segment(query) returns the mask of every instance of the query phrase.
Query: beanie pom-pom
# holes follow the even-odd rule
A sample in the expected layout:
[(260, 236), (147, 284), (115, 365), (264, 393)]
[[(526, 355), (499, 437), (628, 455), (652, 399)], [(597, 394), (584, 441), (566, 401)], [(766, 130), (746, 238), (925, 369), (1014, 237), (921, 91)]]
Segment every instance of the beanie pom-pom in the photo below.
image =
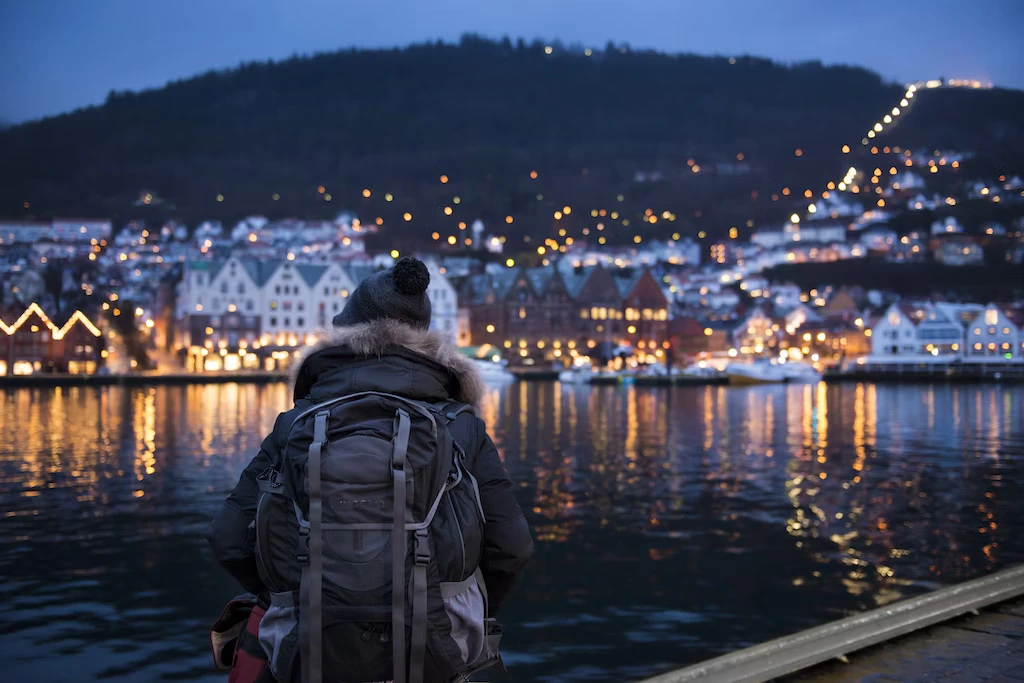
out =
[(397, 289), (406, 295), (417, 295), (426, 291), (430, 282), (430, 275), (424, 263), (411, 257), (403, 257), (393, 266), (392, 277)]

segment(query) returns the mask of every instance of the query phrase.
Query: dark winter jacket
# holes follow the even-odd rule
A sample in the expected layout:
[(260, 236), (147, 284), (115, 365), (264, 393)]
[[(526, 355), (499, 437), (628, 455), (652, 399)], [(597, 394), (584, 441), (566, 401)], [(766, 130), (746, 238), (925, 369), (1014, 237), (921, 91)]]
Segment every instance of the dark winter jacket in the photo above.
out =
[[(257, 594), (263, 592), (254, 557), (254, 532), (248, 528), (255, 515), (259, 490), (256, 477), (273, 463), (284, 442), (284, 433), (297, 413), (315, 403), (360, 391), (378, 391), (431, 402), (454, 400), (477, 407), (485, 389), (473, 362), (435, 333), (388, 320), (379, 320), (369, 323), (333, 329), (317, 344), (308, 348), (302, 359), (296, 361), (293, 381), (295, 408), (280, 415), (272, 433), (265, 439), (257, 456), (252, 460), (210, 526), (208, 536), (216, 559), (247, 591)], [(525, 517), (515, 498), (513, 488), (482, 420), (469, 411), (461, 413), (449, 426), (453, 439), (466, 450), (468, 467), (478, 482), (486, 520), (481, 568), (489, 596), (490, 612), (495, 613), (514, 585), (534, 548)]]

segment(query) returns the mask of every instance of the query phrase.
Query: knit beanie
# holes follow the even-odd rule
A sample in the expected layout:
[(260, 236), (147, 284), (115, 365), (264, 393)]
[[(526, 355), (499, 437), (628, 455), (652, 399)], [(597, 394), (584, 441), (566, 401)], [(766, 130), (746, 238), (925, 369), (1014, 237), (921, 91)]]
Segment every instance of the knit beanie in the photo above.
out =
[(431, 316), (431, 305), (426, 293), (430, 280), (430, 275), (424, 263), (415, 258), (403, 257), (392, 268), (372, 274), (357, 286), (350, 296), (343, 310), (333, 318), (333, 325), (338, 327), (354, 325), (384, 318), (393, 319), (411, 326), (425, 329), (429, 327)]

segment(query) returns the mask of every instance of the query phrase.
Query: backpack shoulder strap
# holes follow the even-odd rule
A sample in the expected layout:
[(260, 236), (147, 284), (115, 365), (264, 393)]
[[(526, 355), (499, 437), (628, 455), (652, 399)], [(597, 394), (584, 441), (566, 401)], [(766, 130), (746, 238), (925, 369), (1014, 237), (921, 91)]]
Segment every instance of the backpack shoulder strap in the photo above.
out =
[(448, 424), (454, 421), (461, 413), (473, 410), (471, 405), (452, 400), (435, 403), (433, 406), (445, 419)]

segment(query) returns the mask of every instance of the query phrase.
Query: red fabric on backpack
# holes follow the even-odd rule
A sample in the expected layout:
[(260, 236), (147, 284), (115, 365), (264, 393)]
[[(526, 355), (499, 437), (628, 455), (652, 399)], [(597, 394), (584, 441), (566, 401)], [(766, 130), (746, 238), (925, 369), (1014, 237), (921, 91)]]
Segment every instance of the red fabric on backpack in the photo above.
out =
[(259, 625), (266, 611), (256, 604), (252, 609), (235, 651), (228, 683), (259, 683), (266, 680), (271, 680), (267, 659), (258, 641)]

